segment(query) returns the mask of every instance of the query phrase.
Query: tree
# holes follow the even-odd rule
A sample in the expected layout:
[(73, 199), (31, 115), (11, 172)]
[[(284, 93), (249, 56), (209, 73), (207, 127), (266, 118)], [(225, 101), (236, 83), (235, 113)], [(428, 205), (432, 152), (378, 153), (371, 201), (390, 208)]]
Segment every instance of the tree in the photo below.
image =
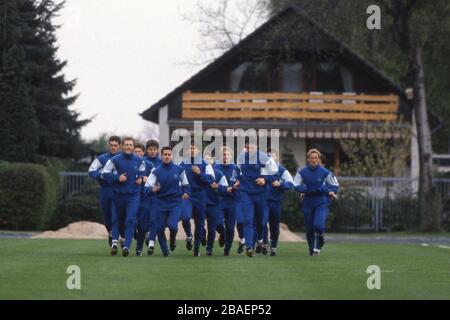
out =
[(77, 95), (70, 95), (77, 81), (73, 80), (67, 81), (62, 72), (68, 61), (61, 61), (57, 56), (56, 32), (58, 27), (52, 21), (65, 5), (65, 1), (56, 4), (54, 0), (21, 0), (20, 5), (20, 10), (31, 18), (28, 23), (34, 32), (26, 35), (24, 42), (29, 69), (30, 91), (35, 103), (35, 108), (40, 127), (39, 132), (39, 147), (38, 152), (41, 154), (60, 157), (70, 157), (77, 158), (87, 151), (87, 147), (81, 139), (79, 130), (91, 120), (79, 120), (80, 114), (69, 108), (77, 100)]
[[(342, 149), (348, 158), (347, 162), (340, 166), (341, 175), (348, 176), (376, 177), (383, 176), (391, 177), (408, 175), (408, 162), (410, 159), (410, 146), (411, 132), (408, 127), (398, 128), (394, 125), (387, 122), (381, 127), (375, 128), (368, 124), (366, 124), (360, 134), (363, 136), (355, 139), (349, 137), (341, 138), (339, 142)], [(340, 132), (341, 136), (344, 133)]]
[(107, 149), (108, 144), (108, 140), (109, 138), (112, 134), (105, 133), (101, 133), (97, 138), (93, 139), (91, 139), (88, 143), (90, 147), (91, 150), (97, 155), (104, 153)]
[(295, 159), (295, 157), (291, 149), (285, 144), (284, 143), (283, 148), (281, 154), (281, 162), (286, 169), (292, 174), (294, 174), (294, 177), (298, 169), (298, 165)]
[(197, 26), (200, 37), (200, 41), (198, 44), (199, 57), (195, 59), (194, 65), (203, 65), (211, 62), (223, 53), (239, 43), (244, 38), (264, 22), (267, 17), (267, 0), (215, 0), (211, 1), (199, 0), (196, 3), (195, 12), (185, 15), (184, 19)]
[(24, 50), (16, 40), (20, 37), (21, 32), (27, 28), (20, 28), (26, 17), (21, 16), (15, 1), (0, 3), (0, 12), (2, 12), (2, 33), (1, 49), (2, 57), (0, 65), (0, 136), (5, 143), (5, 146), (0, 154), (0, 160), (19, 162), (26, 162), (33, 161), (38, 145), (38, 125), (32, 101), (27, 83), (26, 74), (27, 70), (24, 62), (25, 58)]
[(59, 60), (57, 56), (56, 31), (58, 27), (54, 25), (53, 19), (64, 6), (64, 2), (57, 4), (52, 0), (0, 0), (0, 33), (2, 37), (0, 47), (3, 57), (7, 55), (10, 49), (14, 47), (20, 48), (10, 52), (10, 56), (18, 53), (20, 51), (24, 59), (13, 56), (10, 58), (21, 60), (19, 68), (9, 69), (23, 72), (16, 77), (22, 80), (39, 125), (36, 134), (38, 138), (37, 147), (37, 153), (44, 155), (55, 156), (67, 158), (78, 158), (85, 154), (87, 149), (80, 136), (80, 130), (90, 120), (80, 120), (77, 112), (69, 109), (78, 96), (71, 94), (75, 85), (75, 80), (66, 81), (63, 72), (65, 66), (67, 62)]
[[(371, 4), (365, 1), (336, 0), (332, 1), (288, 0), (272, 0), (272, 6), (275, 10), (287, 4), (296, 5), (308, 16), (313, 16), (322, 25), (333, 31), (338, 38), (343, 40), (370, 60), (376, 64), (390, 66), (386, 68), (380, 67), (396, 79), (401, 81), (404, 86), (412, 88), (414, 93), (411, 105), (415, 116), (419, 149), (420, 172), (419, 177), (419, 203), (421, 219), (421, 230), (439, 229), (438, 219), (433, 219), (432, 151), (430, 127), (428, 118), (427, 95), (425, 84), (425, 72), (423, 54), (423, 49), (428, 37), (441, 28), (441, 22), (444, 20), (445, 36), (437, 41), (434, 46), (440, 45), (448, 51), (448, 47), (449, 21), (450, 8), (447, 1), (439, 0), (431, 2), (412, 0), (381, 0), (384, 10), (388, 15), (383, 21), (383, 32), (373, 33), (375, 36), (366, 37), (369, 41), (354, 41), (368, 32), (364, 24), (355, 24), (359, 19), (343, 19), (343, 17), (355, 17), (354, 13)], [(435, 11), (442, 19), (435, 19)], [(446, 51), (437, 46), (437, 50)], [(440, 78), (434, 82), (441, 82)], [(380, 50), (372, 50), (376, 47)], [(344, 24), (349, 24), (346, 28)], [(444, 77), (448, 78), (448, 74)]]
[(20, 48), (12, 48), (4, 55), (3, 62), (0, 72), (0, 136), (5, 145), (0, 154), (0, 159), (13, 162), (33, 162), (38, 145), (38, 126), (37, 121), (25, 80), (22, 61), (23, 56), (20, 52)]
[[(407, 61), (407, 67), (404, 79), (406, 86), (413, 89), (412, 107), (414, 112), (416, 124), (419, 153), (419, 208), (421, 219), (421, 230), (428, 231), (439, 229), (439, 219), (435, 219), (433, 210), (434, 190), (432, 180), (433, 166), (431, 136), (429, 123), (426, 97), (425, 76), (423, 61), (422, 57), (423, 53), (420, 31), (425, 25), (423, 23), (430, 19), (424, 18), (422, 10), (431, 5), (427, 2), (412, 0), (385, 0), (385, 6), (386, 10), (393, 20), (394, 28), (394, 36)], [(435, 9), (435, 3), (433, 3), (433, 9)]]
[[(448, 57), (450, 46), (448, 39), (450, 32), (450, 6), (446, 0), (429, 1), (407, 0), (383, 0), (378, 2), (382, 7), (382, 30), (370, 30), (366, 27), (367, 9), (374, 2), (369, 0), (356, 1), (352, 0), (269, 0), (269, 10), (274, 13), (288, 5), (297, 7), (303, 15), (313, 19), (322, 27), (361, 55), (404, 87), (413, 89), (413, 98), (410, 103), (415, 119), (419, 149), (420, 172), (419, 181), (419, 199), (422, 230), (438, 229), (438, 219), (433, 219), (432, 148), (430, 126), (428, 116), (430, 110), (438, 111), (443, 121), (443, 126), (433, 144), (443, 150), (450, 145), (449, 135), (450, 129), (449, 95), (448, 88), (450, 81), (450, 61)], [(302, 18), (283, 22), (285, 26), (268, 34), (257, 48), (261, 52), (268, 51), (273, 45), (269, 39), (279, 39), (279, 43), (286, 46), (284, 50), (287, 54), (299, 43), (311, 50), (315, 50), (319, 57), (321, 53), (320, 33), (315, 34), (313, 29), (303, 29)], [(427, 93), (425, 82), (431, 85), (431, 91)], [(427, 100), (433, 102), (428, 109)], [(227, 36), (222, 32), (222, 38)]]

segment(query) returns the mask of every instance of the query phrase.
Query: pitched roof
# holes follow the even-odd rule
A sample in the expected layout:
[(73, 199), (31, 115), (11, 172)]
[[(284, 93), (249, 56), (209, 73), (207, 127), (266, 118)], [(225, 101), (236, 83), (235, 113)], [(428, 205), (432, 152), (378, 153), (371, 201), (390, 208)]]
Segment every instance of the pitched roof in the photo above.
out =
[(334, 36), (309, 17), (303, 14), (300, 9), (294, 6), (289, 6), (275, 14), (253, 32), (237, 44), (215, 60), (165, 96), (140, 114), (144, 118), (149, 119), (153, 113), (166, 104), (174, 97), (189, 89), (200, 81), (216, 71), (216, 70), (235, 57), (240, 54), (240, 48), (244, 47), (263, 34), (281, 19), (289, 15), (294, 14), (298, 16), (304, 22), (309, 24), (340, 49), (344, 55), (348, 56), (352, 61), (358, 64), (374, 77), (382, 83), (391, 88), (399, 95), (404, 97), (404, 90), (390, 78), (384, 74), (373, 65)]

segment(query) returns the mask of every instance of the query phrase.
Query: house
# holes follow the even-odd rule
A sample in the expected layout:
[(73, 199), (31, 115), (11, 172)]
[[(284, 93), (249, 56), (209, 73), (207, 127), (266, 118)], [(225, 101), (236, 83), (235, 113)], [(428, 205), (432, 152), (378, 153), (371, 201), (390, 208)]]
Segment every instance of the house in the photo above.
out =
[[(216, 128), (220, 130), (238, 128), (272, 129), (277, 127), (280, 131), (280, 146), (287, 145), (293, 152), (299, 167), (305, 163), (306, 150), (317, 146), (327, 157), (329, 163), (338, 168), (340, 162), (345, 160), (338, 143), (339, 139), (348, 137), (355, 138), (362, 137), (364, 125), (368, 123), (374, 128), (384, 125), (387, 120), (397, 128), (411, 127), (413, 117), (409, 103), (403, 90), (381, 72), (294, 7), (289, 7), (275, 15), (246, 38), (143, 112), (140, 116), (160, 126), (160, 144), (169, 144), (171, 133), (178, 128), (192, 129), (194, 120), (202, 120), (203, 129)], [(418, 168), (417, 141), (411, 141), (411, 169), (417, 177)], [(394, 131), (392, 138), (397, 137)]]

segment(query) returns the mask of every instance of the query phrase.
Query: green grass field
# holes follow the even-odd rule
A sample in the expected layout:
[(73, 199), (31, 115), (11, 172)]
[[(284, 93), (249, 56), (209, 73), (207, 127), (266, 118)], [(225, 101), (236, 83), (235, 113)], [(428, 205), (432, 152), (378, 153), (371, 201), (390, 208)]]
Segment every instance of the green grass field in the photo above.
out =
[[(235, 254), (228, 257), (220, 256), (216, 246), (216, 256), (208, 257), (204, 255), (194, 258), (180, 242), (176, 251), (168, 258), (161, 256), (158, 248), (154, 256), (137, 257), (133, 255), (125, 258), (120, 255), (111, 258), (106, 241), (92, 240), (55, 240), (1, 239), (0, 244), (0, 299), (450, 299), (450, 249), (433, 246), (425, 247), (417, 245), (327, 243), (319, 257), (308, 257), (305, 243), (280, 243), (279, 255), (275, 257), (257, 255), (253, 258)], [(69, 265), (78, 265), (81, 269), (81, 290), (67, 290), (66, 285), (67, 275), (66, 270)], [(368, 290), (366, 284), (369, 275), (365, 272), (369, 265), (378, 265), (381, 269), (381, 290)]]

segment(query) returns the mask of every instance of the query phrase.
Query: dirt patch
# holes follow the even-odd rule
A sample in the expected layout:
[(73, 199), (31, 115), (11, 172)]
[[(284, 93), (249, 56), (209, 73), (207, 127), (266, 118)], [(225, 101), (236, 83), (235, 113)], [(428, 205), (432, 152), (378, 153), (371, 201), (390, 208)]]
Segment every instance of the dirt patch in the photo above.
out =
[(48, 238), (71, 239), (107, 239), (108, 234), (104, 226), (98, 223), (85, 221), (73, 223), (65, 227), (56, 231), (47, 231), (34, 236), (31, 238)]
[[(43, 238), (66, 239), (107, 239), (107, 233), (105, 228), (102, 224), (85, 221), (80, 222), (72, 223), (65, 227), (56, 231), (47, 231), (34, 236), (31, 238)], [(279, 241), (290, 242), (300, 242), (304, 241), (301, 237), (291, 232), (285, 224), (281, 224), (280, 229), (280, 236)], [(178, 240), (185, 240), (186, 236), (180, 221), (177, 237)], [(235, 240), (238, 240), (237, 230), (235, 233)], [(192, 219), (191, 222), (192, 230), (194, 230), (194, 225)], [(166, 232), (168, 238), (168, 229)]]

